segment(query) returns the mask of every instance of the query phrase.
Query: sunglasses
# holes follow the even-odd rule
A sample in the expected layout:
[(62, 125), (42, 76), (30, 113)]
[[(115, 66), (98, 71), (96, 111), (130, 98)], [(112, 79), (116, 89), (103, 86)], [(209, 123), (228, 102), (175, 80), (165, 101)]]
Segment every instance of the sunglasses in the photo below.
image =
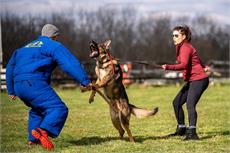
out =
[(173, 34), (172, 37), (174, 37), (178, 38), (180, 36), (177, 34)]

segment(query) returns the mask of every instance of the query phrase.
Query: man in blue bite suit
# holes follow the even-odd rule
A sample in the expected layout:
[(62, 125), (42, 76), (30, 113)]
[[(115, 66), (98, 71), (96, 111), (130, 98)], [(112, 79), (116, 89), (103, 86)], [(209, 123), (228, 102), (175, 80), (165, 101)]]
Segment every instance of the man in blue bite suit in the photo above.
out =
[(91, 83), (85, 71), (78, 60), (70, 51), (57, 41), (60, 32), (58, 28), (50, 23), (43, 26), (40, 37), (23, 47), (18, 49), (14, 52), (7, 65), (6, 72), (6, 78), (8, 94), (11, 99), (15, 100), (17, 95), (28, 107), (32, 107), (29, 112), (28, 129), (29, 137), (28, 135), (29, 144), (41, 144), (45, 148), (49, 150), (54, 148), (53, 144), (48, 137), (57, 137), (60, 133), (66, 120), (68, 113), (68, 109), (64, 103), (50, 86), (50, 80), (52, 72), (57, 65), (64, 71), (66, 72), (76, 80), (84, 87), (91, 89)]

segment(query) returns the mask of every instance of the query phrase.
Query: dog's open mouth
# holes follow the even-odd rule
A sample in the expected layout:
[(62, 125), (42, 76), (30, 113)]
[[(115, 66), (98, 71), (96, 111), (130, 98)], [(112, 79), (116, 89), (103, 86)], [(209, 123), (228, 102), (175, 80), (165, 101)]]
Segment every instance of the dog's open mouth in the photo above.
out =
[(99, 56), (99, 50), (96, 42), (92, 41), (90, 44), (90, 56), (89, 54), (90, 58), (95, 58)]
[(91, 49), (91, 52), (89, 56), (91, 57), (89, 58), (95, 58), (99, 56), (99, 54), (98, 50), (95, 50)]

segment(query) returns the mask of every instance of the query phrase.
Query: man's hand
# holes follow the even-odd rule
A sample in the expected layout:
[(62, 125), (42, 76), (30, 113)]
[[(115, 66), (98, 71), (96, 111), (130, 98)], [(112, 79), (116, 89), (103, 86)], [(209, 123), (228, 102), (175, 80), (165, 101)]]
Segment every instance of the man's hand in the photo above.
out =
[(82, 92), (84, 92), (92, 90), (93, 85), (91, 84), (93, 83), (90, 83), (86, 86), (80, 86), (81, 93)]
[(9, 98), (12, 100), (16, 100), (16, 97), (18, 96), (14, 95), (9, 95)]

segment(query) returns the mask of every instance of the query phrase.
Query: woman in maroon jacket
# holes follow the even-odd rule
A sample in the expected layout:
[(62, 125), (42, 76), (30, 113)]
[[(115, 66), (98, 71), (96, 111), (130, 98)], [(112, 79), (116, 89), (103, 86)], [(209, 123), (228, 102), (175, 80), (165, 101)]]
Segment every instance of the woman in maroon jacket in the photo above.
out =
[[(208, 76), (205, 72), (205, 68), (200, 59), (194, 47), (190, 44), (191, 38), (191, 33), (190, 29), (186, 26), (178, 26), (173, 29), (173, 41), (176, 47), (177, 64), (171, 65), (166, 64), (161, 66), (164, 70), (168, 70), (183, 71), (183, 78), (186, 83), (185, 84), (176, 96), (173, 103), (174, 110), (178, 125), (175, 133), (169, 135), (172, 136), (181, 136), (186, 135), (185, 140), (194, 140), (199, 139), (196, 132), (197, 114), (196, 110), (196, 106), (202, 94), (208, 86), (209, 82)], [(182, 107), (182, 105), (186, 102), (188, 112), (189, 126), (187, 129), (184, 120), (184, 113)]]

